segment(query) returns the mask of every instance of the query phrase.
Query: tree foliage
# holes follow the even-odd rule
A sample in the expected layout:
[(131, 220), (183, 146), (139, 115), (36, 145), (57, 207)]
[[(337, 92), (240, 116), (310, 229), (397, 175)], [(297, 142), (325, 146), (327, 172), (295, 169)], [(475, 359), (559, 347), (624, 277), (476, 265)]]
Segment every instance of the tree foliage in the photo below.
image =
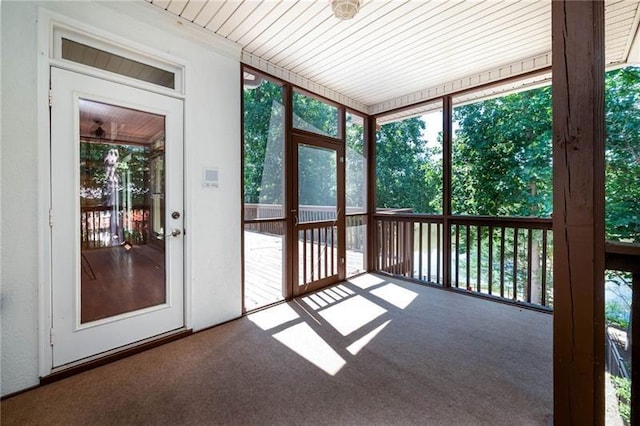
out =
[(551, 93), (550, 86), (487, 100), (455, 108), (453, 115), (455, 132), (452, 149), (452, 212), (458, 214), (504, 216), (549, 216), (552, 210), (551, 113)]
[(346, 155), (345, 178), (346, 204), (347, 208), (358, 208), (362, 210), (366, 209), (366, 163), (364, 139), (364, 130), (363, 123), (356, 122), (353, 115), (348, 113), (346, 119)]
[(294, 91), (293, 98), (293, 126), (296, 128), (313, 132), (332, 137), (338, 137), (338, 108), (316, 99)]
[[(552, 212), (552, 121), (551, 87), (544, 87), (459, 106), (454, 109), (454, 137), (452, 143), (452, 210), (454, 214), (510, 216), (526, 216), (549, 217)], [(605, 79), (606, 87), (606, 231), (608, 239), (640, 242), (640, 68), (628, 67), (608, 72)], [(420, 116), (380, 126), (377, 136), (376, 170), (378, 207), (397, 208), (413, 208), (415, 212), (428, 213), (437, 212), (442, 195), (442, 166), (439, 148), (431, 148), (423, 138), (425, 122)]]
[[(551, 87), (544, 87), (459, 106), (454, 109), (454, 134), (452, 150), (452, 210), (454, 214), (547, 217), (552, 213), (552, 128)], [(639, 242), (640, 235), (640, 68), (628, 67), (608, 72), (606, 76), (606, 224), (607, 238)], [(377, 206), (383, 208), (410, 208), (417, 213), (442, 213), (442, 159), (441, 136), (435, 141), (426, 141), (426, 123), (420, 116), (383, 125), (377, 131), (376, 146)], [(282, 87), (265, 80), (259, 87), (244, 92), (244, 179), (245, 203), (281, 204), (283, 200), (283, 181), (284, 115)], [(364, 178), (365, 165), (362, 126), (347, 122), (346, 135), (347, 206), (364, 206)], [(300, 128), (310, 127), (324, 133), (333, 134), (337, 133), (338, 119), (336, 108), (301, 94), (294, 94), (294, 120)], [(301, 160), (308, 162), (298, 178), (305, 181), (309, 191), (308, 202), (323, 205), (333, 202), (320, 194), (335, 194), (335, 189), (327, 178), (331, 162), (319, 162), (307, 156)]]
[(377, 208), (411, 208), (416, 213), (440, 213), (441, 183), (441, 163), (438, 148), (429, 148), (427, 140), (422, 136), (426, 127), (424, 122), (419, 116), (405, 120), (389, 123), (381, 126), (377, 133), (376, 148)]
[(284, 160), (283, 156), (284, 142), (284, 120), (283, 91), (281, 86), (264, 80), (257, 88), (244, 90), (244, 109), (243, 113), (244, 127), (244, 199), (246, 203), (282, 204), (284, 191), (283, 184)]
[(605, 98), (606, 130), (606, 173), (605, 188), (606, 200), (605, 219), (607, 238), (610, 239), (640, 242), (640, 68), (628, 67), (607, 72)]

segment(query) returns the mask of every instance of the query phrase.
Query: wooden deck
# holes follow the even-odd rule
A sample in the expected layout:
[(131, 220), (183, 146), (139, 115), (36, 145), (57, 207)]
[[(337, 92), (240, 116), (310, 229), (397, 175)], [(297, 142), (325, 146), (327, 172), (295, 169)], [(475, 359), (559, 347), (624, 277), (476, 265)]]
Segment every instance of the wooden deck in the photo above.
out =
[[(283, 291), (284, 240), (283, 236), (264, 234), (249, 231), (245, 231), (244, 238), (244, 263), (245, 303), (245, 309), (249, 311), (283, 300)], [(347, 278), (363, 271), (363, 253), (347, 250), (346, 254), (347, 270)]]

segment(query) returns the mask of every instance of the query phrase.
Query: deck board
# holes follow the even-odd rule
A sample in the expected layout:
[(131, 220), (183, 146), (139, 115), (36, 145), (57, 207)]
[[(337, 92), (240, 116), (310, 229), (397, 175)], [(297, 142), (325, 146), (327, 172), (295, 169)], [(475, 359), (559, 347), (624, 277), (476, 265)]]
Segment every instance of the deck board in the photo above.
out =
[[(244, 236), (244, 279), (245, 309), (249, 311), (283, 300), (282, 292), (283, 274), (283, 236), (264, 234), (251, 231), (245, 231)], [(363, 253), (347, 250), (346, 256), (347, 268), (347, 278), (363, 271)]]

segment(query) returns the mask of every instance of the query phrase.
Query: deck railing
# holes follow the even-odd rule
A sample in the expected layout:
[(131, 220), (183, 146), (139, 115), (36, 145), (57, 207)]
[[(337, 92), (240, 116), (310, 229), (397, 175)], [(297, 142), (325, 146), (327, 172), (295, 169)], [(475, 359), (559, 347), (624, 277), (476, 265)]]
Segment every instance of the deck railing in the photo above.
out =
[[(444, 247), (444, 216), (386, 212), (374, 214), (375, 238), (374, 245), (375, 270), (437, 285), (445, 285), (443, 268), (449, 268), (450, 287), (550, 310), (553, 306), (553, 236), (551, 219), (535, 218), (450, 216), (447, 221), (449, 225), (449, 247)], [(632, 273), (633, 298), (630, 321), (632, 325), (629, 340), (631, 347), (631, 424), (640, 424), (640, 350), (640, 325), (633, 328), (633, 324), (640, 324), (640, 245), (606, 242), (606, 269)], [(611, 369), (617, 369), (617, 356), (609, 354), (608, 363)], [(444, 265), (445, 251), (450, 252), (450, 265)]]
[(463, 217), (452, 217), (449, 222), (451, 226), (452, 256), (452, 267), (451, 280), (452, 286), (468, 290), (522, 302), (549, 307), (553, 304), (552, 279), (552, 219), (531, 218)]
[(630, 415), (630, 425), (640, 425), (640, 325), (640, 282), (640, 244), (636, 244), (612, 242), (606, 242), (606, 269), (611, 270), (627, 272), (632, 273), (632, 298), (630, 320), (630, 331), (628, 337), (629, 346), (631, 347), (631, 396), (629, 405), (631, 410)]
[(610, 334), (607, 332), (605, 335), (605, 361), (606, 371), (610, 373), (613, 376), (621, 377), (626, 379), (630, 379), (630, 377), (626, 367), (618, 349)]
[[(98, 248), (113, 245), (112, 237), (111, 222), (113, 208), (108, 206), (96, 206), (94, 207), (81, 207), (80, 220), (80, 227), (81, 245), (82, 249), (87, 249)], [(148, 242), (149, 238), (150, 226), (149, 220), (150, 214), (149, 208), (141, 207), (136, 207), (129, 211), (119, 210), (117, 223), (126, 230), (126, 235), (121, 236), (132, 244), (142, 244)]]
[[(273, 235), (284, 235), (284, 223), (285, 219), (283, 206), (278, 204), (264, 204), (244, 203), (244, 213), (245, 229), (254, 232), (263, 233)], [(349, 249), (355, 251), (364, 252), (366, 241), (366, 233), (362, 231), (362, 226), (365, 226), (364, 214), (362, 212), (362, 208), (354, 207), (348, 207), (346, 210), (346, 230)], [(331, 221), (336, 219), (336, 207), (332, 206), (300, 205), (298, 211), (298, 222), (302, 223)], [(320, 241), (325, 242), (324, 236), (320, 236)]]
[[(444, 248), (444, 217), (439, 215), (406, 214), (386, 212), (375, 214), (376, 237), (375, 248), (376, 270), (444, 286), (444, 268), (448, 267), (451, 287), (544, 307), (552, 307), (552, 224), (550, 219), (455, 216), (449, 218), (450, 248)], [(449, 250), (451, 265), (444, 266), (445, 250)]]

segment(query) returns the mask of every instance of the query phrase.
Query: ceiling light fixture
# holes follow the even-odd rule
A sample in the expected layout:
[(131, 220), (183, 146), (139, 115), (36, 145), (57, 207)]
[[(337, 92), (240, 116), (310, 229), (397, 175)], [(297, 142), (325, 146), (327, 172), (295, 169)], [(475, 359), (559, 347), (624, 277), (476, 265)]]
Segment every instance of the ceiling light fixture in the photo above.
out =
[(360, 9), (361, 0), (331, 0), (331, 6), (335, 16), (339, 19), (344, 20), (352, 19)]

